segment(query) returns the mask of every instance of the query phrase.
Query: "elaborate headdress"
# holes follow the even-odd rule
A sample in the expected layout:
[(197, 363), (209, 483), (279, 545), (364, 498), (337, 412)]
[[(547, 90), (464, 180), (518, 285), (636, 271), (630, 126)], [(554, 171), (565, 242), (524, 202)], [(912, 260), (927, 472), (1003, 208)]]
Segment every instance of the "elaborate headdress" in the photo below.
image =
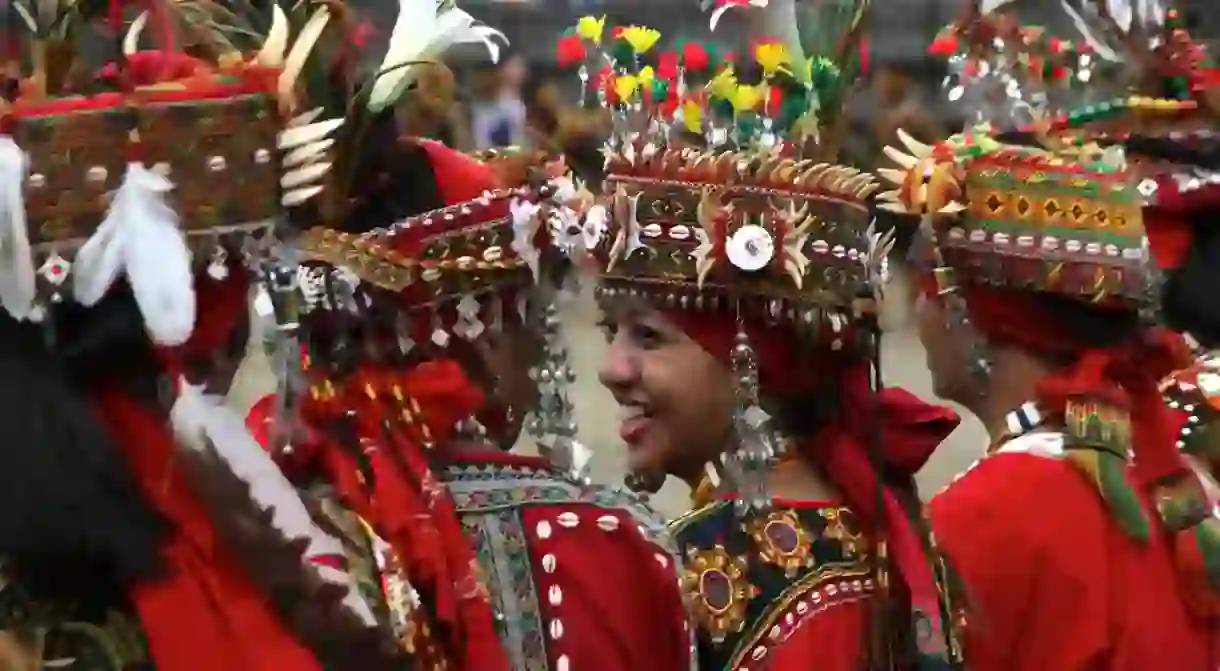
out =
[[(592, 250), (600, 271), (599, 296), (603, 299), (630, 298), (660, 309), (732, 370), (737, 379), (737, 402), (732, 420), (738, 440), (708, 472), (716, 480), (722, 471), (738, 492), (737, 509), (743, 515), (757, 514), (769, 505), (765, 478), (783, 449), (807, 449), (781, 435), (762, 406), (764, 395), (807, 398), (831, 383), (839, 408), (815, 447), (827, 475), (878, 535), (896, 571), (911, 590), (913, 609), (933, 619), (928, 645), (941, 645), (936, 590), (918, 539), (890, 491), (879, 485), (878, 470), (909, 443), (898, 440), (883, 454), (869, 454), (870, 432), (847, 416), (900, 419), (903, 407), (892, 394), (878, 394), (876, 295), (882, 284), (891, 237), (872, 228), (868, 199), (880, 186), (872, 175), (835, 162), (835, 130), (858, 63), (857, 50), (869, 2), (855, 2), (826, 52), (804, 59), (797, 45), (774, 39), (755, 42), (750, 55), (757, 67), (709, 58), (709, 49), (691, 41), (656, 56), (661, 33), (642, 26), (608, 28), (600, 18), (585, 17), (561, 44), (598, 101), (610, 109), (615, 129), (606, 143), (603, 196), (610, 228)], [(601, 76), (590, 78), (586, 59), (592, 47), (607, 65)], [(638, 476), (628, 484), (647, 490), (659, 485), (654, 478)], [(743, 8), (766, 3), (724, 3)]]
[[(944, 31), (934, 47), (947, 55), (967, 37), (965, 51), (951, 58), (973, 63), (972, 72), (1006, 73), (1009, 100), (1033, 118), (1016, 126), (982, 124), (930, 147), (900, 133), (905, 148), (885, 150), (898, 168), (879, 171), (896, 187), (881, 194), (883, 208), (920, 215), (925, 260), (932, 265), (928, 292), (940, 297), (961, 322), (974, 323), (985, 337), (1049, 354), (1078, 357), (1078, 362), (1039, 384), (1040, 399), (1010, 414), (1010, 430), (1018, 434), (1052, 417), (1066, 426), (1066, 457), (1094, 482), (1128, 535), (1145, 540), (1150, 530), (1147, 514), (1125, 474), (1130, 458), (1139, 484), (1151, 488), (1165, 530), (1191, 541), (1179, 544), (1179, 557), (1191, 558), (1201, 551), (1211, 567), (1216, 537), (1202, 482), (1179, 455), (1171, 438), (1180, 418), (1160, 407), (1156, 379), (1182, 363), (1183, 347), (1157, 329), (1142, 330), (1136, 341), (1098, 350), (1045, 314), (1036, 294), (1057, 296), (1095, 311), (1154, 317), (1160, 308), (1162, 271), (1181, 266), (1186, 246), (1182, 224), (1217, 201), (1192, 161), (1197, 129), (1208, 123), (1215, 72), (1181, 25), (1177, 13), (1154, 4), (1098, 3), (1081, 13), (1064, 3), (1085, 38), (1081, 45), (1047, 39), (1040, 29), (1022, 28), (1011, 19), (975, 13)], [(1120, 81), (1150, 95), (1126, 95), (1063, 111), (1048, 97), (1027, 96), (1027, 84), (1043, 89), (1052, 80), (1081, 84), (1089, 80), (1098, 58)], [(1174, 391), (1175, 406), (1203, 407), (1201, 399)], [(979, 341), (977, 371), (985, 373), (989, 364)], [(1023, 134), (1028, 144), (1017, 146), (997, 140)], [(1090, 29), (1091, 21), (1102, 23), (1109, 41)], [(1122, 69), (1124, 50), (1135, 67)], [(1110, 14), (1114, 6), (1126, 11), (1122, 17)], [(1044, 47), (1046, 61), (1031, 54)]]

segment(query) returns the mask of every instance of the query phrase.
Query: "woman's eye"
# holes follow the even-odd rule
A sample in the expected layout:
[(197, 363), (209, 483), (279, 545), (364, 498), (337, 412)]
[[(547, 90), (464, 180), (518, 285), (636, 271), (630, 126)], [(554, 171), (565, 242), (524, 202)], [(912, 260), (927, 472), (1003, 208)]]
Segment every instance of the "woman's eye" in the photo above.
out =
[(603, 318), (597, 322), (597, 326), (601, 331), (607, 343), (612, 342), (617, 334), (618, 330), (618, 325), (610, 320)]
[(652, 348), (661, 344), (663, 337), (660, 331), (648, 325), (636, 323), (632, 325), (629, 331), (631, 337), (634, 343), (646, 349)]

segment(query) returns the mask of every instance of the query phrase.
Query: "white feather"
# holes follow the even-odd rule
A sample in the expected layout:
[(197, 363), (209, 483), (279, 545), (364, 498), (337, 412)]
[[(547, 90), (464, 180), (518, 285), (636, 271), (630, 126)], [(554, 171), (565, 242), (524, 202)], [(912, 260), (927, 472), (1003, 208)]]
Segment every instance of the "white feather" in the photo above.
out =
[(73, 270), (74, 295), (81, 304), (92, 305), (100, 300), (121, 274), (125, 273), (151, 338), (159, 345), (180, 345), (190, 337), (195, 321), (195, 298), (190, 253), (184, 236), (179, 229), (177, 213), (166, 203), (166, 196), (173, 187), (169, 180), (137, 163), (130, 163), (122, 184), (114, 195), (106, 218), (78, 253)]
[(485, 45), (493, 62), (498, 62), (500, 50), (497, 40), (507, 43), (507, 38), (499, 31), (487, 26), (477, 25), (475, 19), (465, 11), (449, 5), (442, 8), (439, 0), (399, 0), (399, 13), (389, 40), (386, 54), (376, 71), (368, 103), (369, 111), (378, 112), (393, 105), (402, 93), (418, 76), (418, 66), (404, 64), (440, 58), (452, 45), (477, 42)]
[(148, 17), (148, 12), (143, 10), (132, 23), (127, 32), (124, 38), (122, 48), (125, 55), (135, 54), (138, 50), (139, 39), (147, 23)]
[(1107, 7), (1111, 17), (1119, 27), (1125, 32), (1130, 31), (1134, 17), (1134, 12), (1130, 0), (1107, 0)]
[(989, 14), (997, 10), (1006, 5), (1010, 4), (1016, 0), (982, 0), (979, 6), (980, 13), (984, 15)]
[[(263, 508), (272, 511), (271, 524), (289, 538), (309, 538), (304, 560), (309, 565), (313, 565), (312, 558), (343, 554), (343, 547), (339, 540), (327, 534), (315, 524), (296, 490), (276, 464), (249, 432), (242, 418), (226, 406), (222, 397), (202, 393), (204, 389), (180, 378), (180, 392), (171, 410), (171, 423), (181, 446), (189, 449), (200, 450), (210, 444), (227, 464), (231, 472), (249, 485), (252, 497)], [(346, 572), (315, 566), (319, 574), (330, 582), (349, 587), (344, 604), (370, 626), (376, 620), (367, 604), (359, 597), (353, 577)]]
[(1061, 5), (1072, 20), (1073, 24), (1086, 42), (1099, 57), (1107, 61), (1116, 62), (1122, 61), (1120, 56), (1112, 49), (1097, 38), (1087, 21), (1072, 5), (1070, 0), (1061, 0)]
[(0, 135), (0, 302), (15, 319), (21, 320), (30, 316), (36, 296), (36, 276), (28, 234), (23, 188), (27, 173), (26, 155), (9, 136)]

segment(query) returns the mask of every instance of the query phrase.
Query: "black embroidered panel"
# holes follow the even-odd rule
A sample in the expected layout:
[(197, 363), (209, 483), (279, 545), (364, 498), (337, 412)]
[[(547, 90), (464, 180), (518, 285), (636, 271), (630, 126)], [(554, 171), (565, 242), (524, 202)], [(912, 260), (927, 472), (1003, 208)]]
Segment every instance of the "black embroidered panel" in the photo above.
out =
[(698, 630), (699, 667), (707, 671), (738, 668), (743, 660), (765, 657), (770, 646), (787, 638), (805, 618), (817, 616), (835, 605), (868, 597), (873, 589), (869, 546), (849, 509), (838, 507), (775, 508), (746, 521), (736, 517), (731, 502), (719, 502), (676, 520), (671, 527), (684, 561), (683, 589)]

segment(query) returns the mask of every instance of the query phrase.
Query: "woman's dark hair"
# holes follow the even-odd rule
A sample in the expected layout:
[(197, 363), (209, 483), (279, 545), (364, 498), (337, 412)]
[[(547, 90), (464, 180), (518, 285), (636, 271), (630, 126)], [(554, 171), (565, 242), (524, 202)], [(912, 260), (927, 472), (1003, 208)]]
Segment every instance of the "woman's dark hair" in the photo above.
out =
[[(4, 439), (5, 457), (0, 479), (0, 553), (12, 557), (19, 567), (28, 559), (27, 571), (56, 562), (102, 565), (122, 581), (148, 577), (159, 569), (158, 547), (167, 528), (164, 521), (142, 497), (121, 453), (97, 415), (89, 399), (72, 382), (72, 364), (52, 350), (42, 326), (16, 322), (4, 314), (0, 319), (0, 406), (5, 414)], [(105, 367), (107, 360), (92, 357), (88, 365)]]
[(1137, 312), (1132, 310), (1101, 308), (1072, 297), (1050, 294), (1037, 294), (1035, 299), (1040, 317), (1064, 326), (1066, 331), (1073, 333), (1080, 347), (1092, 349), (1106, 349), (1118, 346), (1140, 335), (1145, 325)]
[(1188, 332), (1207, 348), (1220, 346), (1220, 285), (1220, 237), (1214, 229), (1199, 222), (1205, 215), (1198, 215), (1195, 221), (1188, 222), (1196, 231), (1187, 259), (1181, 267), (1166, 273), (1166, 280), (1162, 289), (1162, 311), (1167, 325), (1175, 330)]

